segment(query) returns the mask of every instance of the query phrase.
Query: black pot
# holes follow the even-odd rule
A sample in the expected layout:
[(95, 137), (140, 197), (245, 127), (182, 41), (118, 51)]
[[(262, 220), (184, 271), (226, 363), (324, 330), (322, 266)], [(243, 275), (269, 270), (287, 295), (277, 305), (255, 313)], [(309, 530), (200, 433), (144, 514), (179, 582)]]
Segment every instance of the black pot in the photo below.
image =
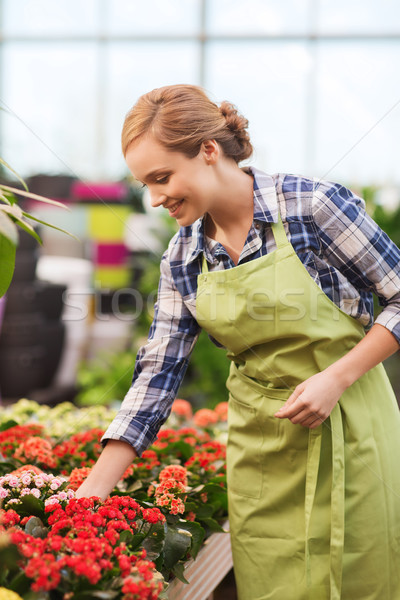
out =
[[(29, 234), (25, 231), (19, 228), (18, 227), (19, 241), (17, 249), (17, 255), (21, 252), (29, 252), (34, 251), (38, 249), (38, 242), (33, 236)], [(40, 236), (40, 229), (37, 225), (34, 228), (37, 234)]]
[(43, 373), (42, 388), (47, 387), (53, 379), (55, 375), (61, 359), (65, 338), (65, 327), (64, 322), (53, 320), (51, 321), (46, 321), (42, 330), (41, 340), (43, 345), (46, 349), (46, 355), (43, 361)]
[(0, 389), (3, 398), (17, 398), (27, 396), (31, 390), (42, 387), (44, 376), (43, 362), (46, 355), (46, 347), (39, 345), (22, 348), (0, 349)]
[(5, 312), (6, 317), (40, 312), (48, 319), (58, 320), (61, 316), (64, 304), (63, 299), (63, 294), (68, 289), (66, 285), (39, 280), (35, 280), (30, 282), (12, 282), (7, 292), (7, 300)]
[(45, 315), (46, 319), (55, 320), (60, 319), (63, 310), (64, 304), (63, 296), (67, 289), (67, 285), (63, 284), (54, 283), (46, 281), (40, 281), (39, 301), (39, 310)]
[(13, 276), (13, 281), (22, 282), (27, 282), (35, 280), (36, 271), (36, 267), (38, 258), (38, 253), (37, 248), (33, 250), (27, 250), (17, 251), (16, 255), (15, 268)]
[(0, 348), (23, 348), (27, 346), (41, 344), (42, 331), (45, 323), (45, 319), (41, 313), (38, 312), (29, 314), (24, 313), (11, 315), (5, 318), (3, 324), (0, 336)]
[(56, 373), (63, 351), (65, 336), (65, 325), (59, 321), (42, 321), (40, 336), (35, 344), (17, 346), (8, 344), (0, 346), (0, 390), (3, 397), (15, 398), (29, 395), (30, 391), (44, 389), (50, 385)]
[(40, 297), (42, 289), (41, 283), (38, 279), (30, 282), (12, 282), (7, 292), (7, 301), (5, 311), (5, 317), (23, 313), (27, 314), (41, 312)]

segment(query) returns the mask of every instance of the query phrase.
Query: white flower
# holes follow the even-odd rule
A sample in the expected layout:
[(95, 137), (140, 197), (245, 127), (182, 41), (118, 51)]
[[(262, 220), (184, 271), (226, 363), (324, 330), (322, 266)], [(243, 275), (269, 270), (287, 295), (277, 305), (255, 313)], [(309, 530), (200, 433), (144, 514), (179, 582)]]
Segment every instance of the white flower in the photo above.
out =
[(0, 487), (0, 499), (2, 499), (6, 498), (9, 494), (9, 490), (6, 489), (2, 487)]
[(8, 480), (8, 484), (12, 487), (16, 487), (18, 486), (20, 482), (18, 478), (17, 477), (13, 475), (9, 475), (8, 477), (7, 475)]
[(31, 482), (31, 475), (29, 474), (25, 474), (21, 476), (20, 480), (22, 483), (22, 484), (26, 486), (30, 484)]
[(51, 504), (54, 504), (59, 503), (59, 499), (58, 499), (57, 495), (54, 495), (45, 500), (45, 506), (47, 506)]
[(41, 492), (40, 494), (40, 490), (36, 488), (32, 488), (30, 491), (30, 493), (36, 497), (36, 498), (40, 498)]
[(42, 477), (36, 477), (34, 481), (36, 487), (39, 488), (43, 487), (45, 484), (45, 483)]

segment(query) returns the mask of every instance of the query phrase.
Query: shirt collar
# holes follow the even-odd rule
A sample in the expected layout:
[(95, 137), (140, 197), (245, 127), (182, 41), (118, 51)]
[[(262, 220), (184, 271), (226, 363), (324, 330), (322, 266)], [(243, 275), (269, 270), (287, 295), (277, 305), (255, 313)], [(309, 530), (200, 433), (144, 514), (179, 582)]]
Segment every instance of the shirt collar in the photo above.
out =
[[(263, 222), (278, 222), (278, 208), (275, 185), (273, 177), (254, 167), (250, 166), (242, 169), (253, 176), (253, 183), (254, 221)], [(191, 240), (185, 262), (185, 266), (194, 260), (203, 252), (208, 262), (212, 263), (217, 262), (216, 258), (212, 256), (205, 241), (204, 230), (204, 215), (190, 226), (183, 228), (182, 235), (185, 237), (191, 235)]]

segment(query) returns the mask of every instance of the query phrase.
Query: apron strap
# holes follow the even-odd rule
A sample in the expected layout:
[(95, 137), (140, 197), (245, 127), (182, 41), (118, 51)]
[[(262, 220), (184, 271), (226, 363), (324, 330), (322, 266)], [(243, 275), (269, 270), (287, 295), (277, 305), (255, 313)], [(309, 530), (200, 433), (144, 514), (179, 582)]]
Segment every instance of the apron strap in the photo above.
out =
[[(343, 549), (344, 543), (344, 519), (345, 491), (344, 454), (344, 441), (342, 417), (339, 403), (337, 403), (330, 416), (330, 427), (332, 443), (332, 476), (331, 499), (331, 525), (330, 548), (330, 600), (340, 600), (341, 596)], [(305, 494), (305, 548), (306, 584), (310, 591), (310, 598), (314, 598), (312, 587), (309, 543), (311, 514), (316, 491), (320, 458), (322, 431), (318, 429), (310, 429), (307, 463)], [(315, 600), (319, 597), (317, 592)]]
[(345, 514), (344, 508), (345, 504), (345, 477), (344, 442), (343, 425), (341, 411), (339, 403), (337, 403), (334, 408), (330, 416), (330, 422), (332, 438), (332, 479), (331, 502), (331, 533), (330, 556), (330, 574), (331, 600), (340, 600), (341, 596), (342, 569), (344, 538)]
[(271, 222), (271, 227), (274, 237), (277, 248), (282, 248), (290, 244), (285, 231), (284, 227), (279, 211), (278, 212), (278, 219), (277, 223)]
[(207, 261), (205, 257), (205, 255), (203, 252), (202, 263), (202, 267), (201, 272), (202, 274), (207, 273), (209, 272), (208, 265)]
[(310, 525), (312, 509), (314, 502), (317, 484), (319, 466), (320, 462), (321, 439), (322, 435), (320, 428), (316, 429), (309, 429), (309, 436), (307, 460), (305, 490), (305, 557), (306, 579), (306, 584), (309, 589), (312, 587), (311, 576), (310, 551), (309, 547)]

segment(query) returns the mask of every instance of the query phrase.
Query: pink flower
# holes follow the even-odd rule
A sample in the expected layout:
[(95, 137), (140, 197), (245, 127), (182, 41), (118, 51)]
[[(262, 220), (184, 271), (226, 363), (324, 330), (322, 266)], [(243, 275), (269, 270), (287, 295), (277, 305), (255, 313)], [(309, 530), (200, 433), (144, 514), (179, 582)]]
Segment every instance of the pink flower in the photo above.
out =
[(9, 491), (2, 487), (0, 487), (0, 499), (4, 499), (5, 498), (9, 495)]
[(31, 478), (30, 474), (26, 474), (21, 476), (20, 480), (22, 483), (22, 484), (26, 486), (30, 484), (31, 482)]

